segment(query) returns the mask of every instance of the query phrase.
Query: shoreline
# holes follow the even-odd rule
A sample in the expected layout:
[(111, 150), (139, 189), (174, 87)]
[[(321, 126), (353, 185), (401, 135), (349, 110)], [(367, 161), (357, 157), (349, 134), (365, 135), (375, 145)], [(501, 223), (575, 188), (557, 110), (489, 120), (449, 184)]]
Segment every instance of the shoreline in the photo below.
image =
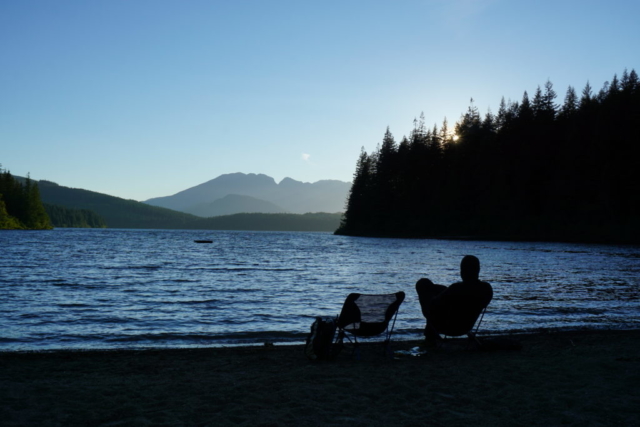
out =
[[(0, 349), (0, 356), (10, 354), (34, 354), (73, 353), (130, 352), (188, 350), (227, 349), (252, 348), (269, 346), (286, 347), (304, 346), (308, 333), (303, 333), (300, 340), (280, 341), (276, 339), (268, 339), (252, 342), (241, 342), (235, 343), (225, 342), (218, 344), (213, 343), (203, 345), (191, 344), (171, 346), (157, 346), (151, 345), (145, 346), (115, 347), (111, 348), (107, 347), (83, 347), (28, 349)], [(549, 329), (541, 328), (526, 330), (480, 331), (479, 336), (485, 339), (494, 339), (531, 336), (536, 335), (592, 333), (611, 332), (633, 332), (640, 329), (628, 328), (575, 328), (569, 327), (565, 328), (553, 328)], [(391, 342), (403, 347), (410, 344), (414, 346), (422, 341), (422, 329), (417, 329), (406, 335), (414, 338), (399, 338), (394, 331)], [(373, 339), (365, 339), (361, 341), (365, 345), (375, 344), (377, 340), (375, 336)]]
[[(117, 352), (189, 350), (223, 349), (225, 348), (234, 349), (246, 347), (251, 348), (268, 346), (287, 347), (303, 346), (309, 333), (300, 334), (300, 339), (294, 339), (279, 341), (275, 338), (261, 339), (254, 342), (225, 342), (200, 345), (194, 344), (177, 345), (173, 346), (149, 345), (114, 347), (71, 347), (19, 349), (0, 349), (0, 356), (7, 354), (62, 353)], [(608, 332), (632, 332), (640, 329), (640, 328), (613, 328), (603, 327), (599, 328), (575, 327), (570, 327), (560, 328), (545, 328), (484, 331), (480, 330), (479, 336), (485, 338), (523, 337), (534, 335), (565, 334), (595, 333)], [(423, 329), (419, 328), (406, 333), (401, 336), (396, 330), (392, 336), (392, 342), (402, 345), (409, 343), (421, 342)], [(362, 340), (365, 345), (369, 344), (369, 339)], [(372, 342), (378, 341), (373, 337)]]
[(228, 347), (0, 352), (0, 415), (4, 425), (65, 425), (274, 425), (457, 425), (470, 423), (484, 425), (631, 425), (640, 423), (640, 330), (627, 330), (585, 330), (484, 336), (486, 340), (507, 338), (522, 345), (520, 350), (495, 345), (490, 351), (467, 350), (462, 339), (451, 339), (441, 348), (416, 357), (409, 352), (421, 341), (391, 341), (397, 356), (393, 359), (385, 358), (378, 343), (362, 344), (361, 360), (354, 359), (347, 348), (333, 361), (311, 362), (304, 356), (302, 344)]
[(484, 234), (476, 235), (425, 235), (405, 233), (396, 234), (392, 233), (358, 233), (344, 232), (339, 229), (332, 234), (340, 236), (370, 238), (393, 239), (440, 240), (463, 241), (509, 242), (528, 243), (552, 243), (575, 244), (611, 245), (636, 246), (640, 245), (640, 241), (636, 238), (608, 238), (598, 237), (588, 238), (573, 236), (560, 236), (556, 235), (552, 236), (526, 235)]

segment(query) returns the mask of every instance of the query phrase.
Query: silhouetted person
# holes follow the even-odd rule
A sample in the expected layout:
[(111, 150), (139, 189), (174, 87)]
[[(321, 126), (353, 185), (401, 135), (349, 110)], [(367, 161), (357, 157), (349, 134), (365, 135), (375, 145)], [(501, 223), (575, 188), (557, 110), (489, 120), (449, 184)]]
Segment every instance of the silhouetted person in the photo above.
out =
[(455, 336), (467, 334), (472, 328), (481, 312), (491, 301), (493, 294), (492, 286), (487, 282), (479, 281), (480, 263), (476, 256), (467, 255), (461, 260), (460, 271), (462, 282), (457, 282), (447, 287), (442, 285), (434, 284), (430, 279), (422, 278), (415, 284), (423, 314), (427, 320), (424, 334), (428, 344), (433, 344), (440, 338), (440, 334)]

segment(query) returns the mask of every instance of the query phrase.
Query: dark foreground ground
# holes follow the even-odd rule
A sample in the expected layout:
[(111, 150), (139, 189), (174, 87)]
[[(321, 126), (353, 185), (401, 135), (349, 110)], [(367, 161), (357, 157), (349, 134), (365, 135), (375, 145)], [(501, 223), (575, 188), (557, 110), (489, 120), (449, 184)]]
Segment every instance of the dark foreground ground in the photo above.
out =
[[(490, 351), (467, 350), (460, 342), (452, 341), (440, 349), (420, 356), (399, 355), (394, 359), (384, 358), (378, 345), (364, 346), (361, 360), (354, 360), (346, 350), (335, 360), (328, 362), (311, 362), (304, 357), (301, 345), (293, 346), (125, 351), (48, 352), (44, 353), (0, 353), (0, 426), (217, 426), (221, 425), (266, 426), (405, 426), (419, 425), (554, 426), (640, 426), (640, 330), (632, 331), (563, 332), (513, 336), (522, 346), (521, 350), (497, 349)], [(394, 350), (409, 350), (419, 342), (396, 342)]]

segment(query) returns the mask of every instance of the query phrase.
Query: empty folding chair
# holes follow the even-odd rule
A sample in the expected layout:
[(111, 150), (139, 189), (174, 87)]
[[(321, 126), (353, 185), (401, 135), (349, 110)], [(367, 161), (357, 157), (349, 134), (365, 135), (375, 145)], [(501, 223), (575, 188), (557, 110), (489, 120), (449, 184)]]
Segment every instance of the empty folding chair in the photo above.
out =
[(347, 296), (338, 319), (337, 327), (339, 331), (337, 340), (341, 342), (344, 337), (354, 344), (354, 351), (359, 357), (359, 350), (358, 337), (372, 337), (384, 334), (384, 346), (385, 354), (389, 354), (389, 345), (399, 308), (405, 297), (404, 291), (390, 294), (368, 294), (352, 293)]

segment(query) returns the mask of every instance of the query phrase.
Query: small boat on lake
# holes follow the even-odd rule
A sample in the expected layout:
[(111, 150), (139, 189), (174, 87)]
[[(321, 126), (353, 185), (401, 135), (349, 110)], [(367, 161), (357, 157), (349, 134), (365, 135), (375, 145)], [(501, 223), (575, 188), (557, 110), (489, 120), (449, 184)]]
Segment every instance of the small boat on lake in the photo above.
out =
[(213, 243), (213, 241), (211, 240), (194, 240), (195, 243)]

